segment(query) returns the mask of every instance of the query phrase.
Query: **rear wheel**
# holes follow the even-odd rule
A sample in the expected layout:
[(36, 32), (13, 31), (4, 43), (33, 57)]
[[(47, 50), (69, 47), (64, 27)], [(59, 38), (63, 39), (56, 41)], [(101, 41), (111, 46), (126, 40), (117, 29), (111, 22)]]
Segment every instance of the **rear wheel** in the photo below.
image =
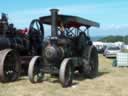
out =
[(95, 47), (93, 47), (90, 53), (88, 60), (83, 59), (83, 71), (85, 76), (89, 78), (92, 78), (96, 77), (96, 76), (98, 72), (98, 55), (97, 51)]
[(41, 59), (40, 56), (34, 56), (31, 60), (29, 64), (28, 72), (29, 80), (33, 83), (37, 83), (42, 82), (44, 75), (43, 71), (42, 73), (41, 71), (41, 67), (42, 67), (41, 63)]
[(21, 67), (19, 61), (19, 56), (15, 53), (17, 52), (11, 49), (6, 49), (1, 51), (0, 52), (0, 81), (2, 82), (6, 82), (13, 81), (17, 80), (20, 74), (20, 69)]
[(60, 67), (59, 78), (61, 83), (63, 87), (66, 87), (71, 86), (73, 77), (73, 67), (72, 60), (69, 58), (67, 58), (63, 60)]

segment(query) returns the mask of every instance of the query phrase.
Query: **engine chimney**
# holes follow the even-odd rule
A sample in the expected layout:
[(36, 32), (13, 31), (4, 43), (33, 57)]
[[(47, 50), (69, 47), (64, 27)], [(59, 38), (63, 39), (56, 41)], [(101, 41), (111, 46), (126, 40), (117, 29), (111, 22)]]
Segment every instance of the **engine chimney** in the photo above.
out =
[(50, 10), (51, 12), (51, 25), (52, 23), (51, 30), (51, 35), (52, 37), (56, 37), (57, 35), (57, 21), (58, 9), (52, 9)]

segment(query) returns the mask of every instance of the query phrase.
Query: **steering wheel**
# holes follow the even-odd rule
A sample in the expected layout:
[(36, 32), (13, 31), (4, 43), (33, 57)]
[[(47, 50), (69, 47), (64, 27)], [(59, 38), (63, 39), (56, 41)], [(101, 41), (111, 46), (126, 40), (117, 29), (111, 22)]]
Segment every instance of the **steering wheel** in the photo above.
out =
[(31, 50), (34, 51), (31, 53), (36, 54), (41, 53), (37, 51), (39, 51), (40, 48), (41, 50), (43, 39), (44, 41), (44, 29), (43, 24), (37, 19), (36, 19), (32, 20), (32, 22), (30, 23), (29, 32), (29, 37)]

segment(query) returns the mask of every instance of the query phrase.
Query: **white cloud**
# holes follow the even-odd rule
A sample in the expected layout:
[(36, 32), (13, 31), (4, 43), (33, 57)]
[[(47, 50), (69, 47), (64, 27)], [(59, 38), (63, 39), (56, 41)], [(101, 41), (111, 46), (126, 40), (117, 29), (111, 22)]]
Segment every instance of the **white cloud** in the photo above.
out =
[[(56, 8), (60, 10), (59, 12), (60, 14), (62, 13), (72, 15), (76, 15), (82, 17), (86, 17), (88, 20), (88, 18), (94, 20), (101, 20), (102, 14), (103, 14), (103, 10), (101, 10), (105, 7), (102, 5), (88, 5), (85, 4), (81, 5), (70, 5), (60, 6), (43, 8), (36, 8), (23, 10), (19, 10), (17, 11), (11, 12), (8, 14), (9, 16), (10, 21), (15, 24), (16, 27), (20, 28), (29, 27), (29, 25), (32, 19), (39, 18), (37, 17), (44, 16), (50, 14), (49, 9), (54, 8)], [(91, 32), (91, 35), (98, 35), (96, 36), (101, 35), (99, 36), (104, 35), (118, 35), (116, 34), (123, 35), (127, 35), (128, 33), (128, 24), (111, 24), (111, 21), (110, 24), (105, 24), (104, 22), (100, 21), (101, 25), (101, 27), (96, 29), (97, 28), (93, 28), (90, 30), (94, 32)], [(113, 7), (111, 6), (109, 7), (112, 7), (108, 9), (110, 9)], [(107, 10), (107, 8), (104, 9)], [(105, 15), (107, 16), (107, 14)], [(105, 18), (107, 19), (109, 18)], [(102, 19), (103, 21), (103, 18)]]
[[(28, 25), (32, 19), (39, 18), (40, 16), (44, 16), (50, 14), (50, 11), (49, 11), (51, 8), (35, 8), (33, 9), (20, 10), (12, 12), (11, 12), (7, 15), (9, 15), (10, 22), (12, 22), (18, 27), (28, 26)], [(60, 10), (59, 13), (62, 14), (62, 13), (72, 15), (83, 16), (83, 14), (88, 13), (90, 13), (90, 11), (94, 11), (96, 8), (95, 6), (89, 5), (84, 6), (86, 5), (69, 5), (67, 6), (60, 6), (52, 7), (55, 8), (56, 8)]]
[(99, 36), (112, 35), (124, 35), (122, 36), (128, 35), (128, 24), (119, 24), (121, 25), (117, 24), (108, 24), (110, 25), (105, 24), (104, 25), (100, 25), (102, 26), (98, 29), (94, 28), (92, 28), (90, 33), (92, 34), (90, 35), (96, 36), (94, 35)]

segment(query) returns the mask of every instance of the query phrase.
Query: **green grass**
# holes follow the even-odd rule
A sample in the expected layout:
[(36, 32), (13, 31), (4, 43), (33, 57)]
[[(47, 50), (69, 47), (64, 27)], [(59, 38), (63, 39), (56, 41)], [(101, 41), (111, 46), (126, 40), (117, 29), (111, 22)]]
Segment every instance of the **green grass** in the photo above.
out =
[(126, 68), (113, 68), (112, 65), (112, 59), (107, 59), (100, 54), (99, 57), (99, 76), (98, 74), (97, 78), (91, 79), (84, 78), (78, 75), (73, 82), (75, 84), (71, 87), (67, 88), (62, 88), (60, 84), (57, 80), (58, 79), (50, 78), (48, 75), (44, 82), (36, 84), (31, 84), (28, 79), (27, 77), (21, 77), (18, 81), (4, 84), (0, 83), (0, 96), (128, 96), (128, 69)]

